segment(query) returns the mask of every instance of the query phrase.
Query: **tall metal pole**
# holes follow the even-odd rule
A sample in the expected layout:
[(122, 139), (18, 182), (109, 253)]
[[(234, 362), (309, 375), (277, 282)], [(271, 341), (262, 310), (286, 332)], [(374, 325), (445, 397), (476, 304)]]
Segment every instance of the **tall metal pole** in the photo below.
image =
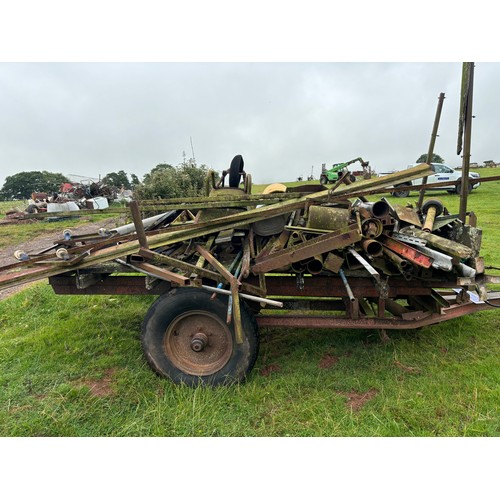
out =
[[(445, 93), (440, 93), (438, 100), (438, 104), (435, 117), (431, 138), (427, 155), (427, 162), (428, 164), (432, 163), (433, 152), (439, 124), (443, 103), (445, 97)], [(419, 198), (417, 205), (418, 208), (421, 208), (425, 192), (425, 186), (427, 183), (428, 178), (424, 177), (422, 181), (424, 188), (420, 191)]]
[(465, 223), (465, 221), (467, 210), (467, 203), (469, 183), (469, 175), (471, 143), (472, 108), (473, 96), (474, 62), (464, 63), (463, 71), (466, 71), (466, 64), (468, 67), (468, 84), (465, 115), (464, 138), (464, 144), (462, 168), (462, 176), (460, 198), (460, 202), (459, 217), (461, 221)]

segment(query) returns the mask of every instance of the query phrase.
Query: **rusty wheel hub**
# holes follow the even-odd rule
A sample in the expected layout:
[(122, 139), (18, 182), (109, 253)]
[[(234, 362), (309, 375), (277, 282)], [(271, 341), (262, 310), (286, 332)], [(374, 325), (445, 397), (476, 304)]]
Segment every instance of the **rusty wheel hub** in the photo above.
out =
[(177, 317), (167, 328), (164, 339), (164, 349), (171, 362), (179, 369), (188, 374), (198, 376), (204, 376), (212, 374), (224, 367), (231, 357), (233, 346), (232, 335), (227, 325), (215, 314), (204, 311), (191, 311)]

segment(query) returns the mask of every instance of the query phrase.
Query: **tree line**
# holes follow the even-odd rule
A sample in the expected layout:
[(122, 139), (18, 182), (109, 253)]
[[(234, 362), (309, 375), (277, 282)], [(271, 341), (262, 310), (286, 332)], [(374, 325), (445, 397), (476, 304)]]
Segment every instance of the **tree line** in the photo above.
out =
[[(203, 192), (208, 169), (205, 164), (197, 165), (194, 159), (186, 159), (181, 164), (174, 166), (167, 163), (159, 163), (143, 176), (142, 182), (135, 173), (128, 174), (123, 170), (106, 174), (100, 183), (118, 190), (124, 189), (133, 191), (136, 198), (141, 199), (160, 199), (178, 197), (196, 196)], [(43, 192), (49, 195), (60, 192), (61, 185), (70, 181), (66, 176), (60, 173), (54, 173), (45, 171), (34, 171), (20, 172), (6, 178), (0, 193), (0, 200), (12, 200), (29, 199), (33, 192)]]

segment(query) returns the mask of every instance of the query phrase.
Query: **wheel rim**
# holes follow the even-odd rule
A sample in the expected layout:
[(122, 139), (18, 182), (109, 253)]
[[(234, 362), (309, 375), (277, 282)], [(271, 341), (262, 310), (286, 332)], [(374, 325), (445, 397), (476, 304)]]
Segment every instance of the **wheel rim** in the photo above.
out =
[(216, 315), (206, 311), (191, 311), (177, 317), (167, 328), (164, 338), (164, 346), (165, 352), (173, 364), (179, 369), (185, 373), (196, 376), (204, 376), (214, 374), (225, 366), (231, 357), (233, 346), (232, 334), (228, 326)]

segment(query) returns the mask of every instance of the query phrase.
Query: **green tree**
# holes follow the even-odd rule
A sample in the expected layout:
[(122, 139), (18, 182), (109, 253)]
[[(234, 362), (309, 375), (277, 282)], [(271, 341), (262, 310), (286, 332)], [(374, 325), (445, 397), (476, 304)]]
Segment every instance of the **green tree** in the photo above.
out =
[(187, 197), (199, 195), (203, 193), (206, 177), (208, 171), (206, 165), (197, 166), (194, 160), (184, 161), (176, 167), (165, 163), (156, 165), (149, 173), (145, 174), (142, 184), (136, 187), (135, 193), (138, 199), (164, 199), (176, 197)]
[(26, 199), (30, 198), (33, 192), (43, 192), (50, 194), (59, 192), (61, 184), (65, 182), (69, 182), (67, 178), (62, 174), (58, 173), (53, 173), (46, 171), (31, 171), (27, 172), (21, 172), (7, 177), (2, 188), (1, 193), (3, 199)]
[(113, 186), (119, 189), (123, 186), (126, 189), (131, 189), (132, 186), (129, 180), (126, 171), (121, 170), (117, 172), (108, 173), (103, 179), (103, 183), (109, 186)]
[(132, 188), (136, 187), (136, 186), (140, 185), (140, 181), (136, 174), (132, 173), (131, 176), (131, 180)]
[[(442, 157), (435, 153), (433, 153), (432, 158), (432, 162), (430, 163), (445, 163), (445, 161)], [(416, 160), (416, 163), (426, 163), (427, 161), (427, 153), (423, 154)]]

